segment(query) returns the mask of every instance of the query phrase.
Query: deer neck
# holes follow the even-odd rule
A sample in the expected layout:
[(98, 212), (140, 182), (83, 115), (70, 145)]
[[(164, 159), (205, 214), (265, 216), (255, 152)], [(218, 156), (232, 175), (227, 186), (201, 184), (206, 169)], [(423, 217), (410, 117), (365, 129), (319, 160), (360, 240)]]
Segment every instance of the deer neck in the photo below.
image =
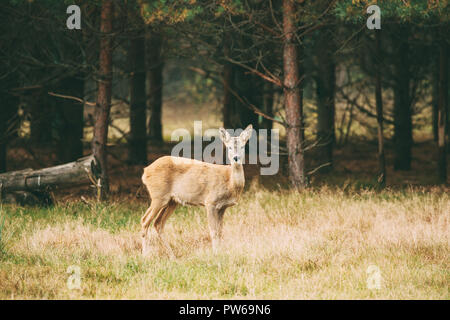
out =
[(234, 163), (231, 166), (230, 182), (232, 189), (237, 190), (235, 191), (239, 192), (244, 188), (245, 182), (245, 178), (244, 174), (243, 165)]

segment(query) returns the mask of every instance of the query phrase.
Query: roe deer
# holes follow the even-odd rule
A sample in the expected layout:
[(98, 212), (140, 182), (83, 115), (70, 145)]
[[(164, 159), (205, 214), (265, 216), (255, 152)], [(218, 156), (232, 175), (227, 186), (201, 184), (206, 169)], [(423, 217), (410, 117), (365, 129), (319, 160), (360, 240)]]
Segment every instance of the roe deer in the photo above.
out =
[(162, 236), (164, 226), (168, 218), (173, 212), (178, 204), (186, 205), (205, 206), (207, 213), (208, 223), (214, 251), (216, 252), (222, 236), (222, 226), (223, 216), (226, 208), (235, 205), (244, 187), (245, 180), (242, 162), (245, 156), (245, 145), (252, 133), (252, 125), (250, 125), (237, 137), (232, 137), (225, 129), (220, 128), (220, 136), (227, 149), (227, 152), (231, 165), (218, 165), (180, 157), (166, 156), (160, 158), (144, 169), (142, 180), (148, 190), (151, 200), (151, 204), (141, 219), (142, 233), (142, 253), (146, 255), (148, 248), (147, 238), (150, 225), (154, 219), (154, 228), (158, 238), (172, 258), (175, 257), (171, 248)]

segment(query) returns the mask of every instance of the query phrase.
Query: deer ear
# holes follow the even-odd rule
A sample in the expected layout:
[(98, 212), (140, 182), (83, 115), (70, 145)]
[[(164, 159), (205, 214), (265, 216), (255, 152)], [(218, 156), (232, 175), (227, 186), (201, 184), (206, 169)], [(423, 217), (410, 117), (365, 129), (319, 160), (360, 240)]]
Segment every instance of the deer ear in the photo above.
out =
[(228, 142), (230, 138), (230, 134), (223, 128), (221, 127), (219, 130), (220, 133), (220, 137), (223, 142), (226, 143)]
[(240, 138), (243, 144), (244, 144), (248, 141), (252, 134), (252, 130), (253, 130), (252, 124), (249, 124), (246, 129), (240, 134)]

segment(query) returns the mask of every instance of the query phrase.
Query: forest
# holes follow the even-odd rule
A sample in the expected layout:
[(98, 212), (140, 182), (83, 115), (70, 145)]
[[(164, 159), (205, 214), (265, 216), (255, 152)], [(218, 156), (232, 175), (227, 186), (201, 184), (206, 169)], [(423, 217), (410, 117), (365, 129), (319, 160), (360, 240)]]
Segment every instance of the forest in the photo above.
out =
[[(0, 12), (0, 299), (154, 299), (448, 299), (450, 198), (449, 193), (450, 148), (449, 81), (450, 7), (447, 0), (10, 0), (2, 0)], [(244, 162), (245, 186), (240, 200), (224, 214), (223, 250), (211, 252), (208, 220), (201, 207), (178, 206), (163, 232), (175, 255), (175, 260), (155, 241), (148, 256), (141, 256), (140, 221), (151, 200), (141, 179), (144, 168), (175, 149), (180, 128), (202, 138), (201, 149), (224, 129), (244, 129), (250, 124), (259, 145), (262, 131), (278, 133), (266, 142), (271, 158), (280, 162), (276, 174), (260, 174), (268, 164), (262, 157), (252, 163), (250, 142)]]

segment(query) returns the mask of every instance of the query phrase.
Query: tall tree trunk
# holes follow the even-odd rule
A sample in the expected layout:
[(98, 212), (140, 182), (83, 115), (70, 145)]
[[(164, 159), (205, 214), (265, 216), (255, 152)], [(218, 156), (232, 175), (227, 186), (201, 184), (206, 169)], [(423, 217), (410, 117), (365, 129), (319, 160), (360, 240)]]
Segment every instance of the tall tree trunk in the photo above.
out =
[(223, 85), (224, 89), (223, 106), (222, 112), (223, 122), (223, 126), (226, 128), (233, 128), (233, 123), (231, 117), (234, 110), (234, 97), (231, 90), (233, 90), (233, 66), (229, 63), (225, 63), (223, 70)]
[(244, 128), (251, 123), (256, 131), (259, 127), (258, 115), (249, 107), (249, 103), (261, 108), (263, 105), (263, 80), (258, 76), (246, 74), (246, 70), (241, 67), (227, 63), (224, 66), (223, 82), (224, 80), (224, 103), (222, 112), (224, 125), (227, 128)]
[[(251, 123), (256, 131), (259, 127), (259, 119), (257, 114), (249, 107), (249, 103), (261, 108), (263, 107), (263, 91), (264, 81), (260, 77), (253, 74), (249, 74), (247, 70), (243, 67), (227, 62), (224, 65), (223, 75), (224, 87), (224, 95), (223, 116), (224, 126), (228, 128), (244, 128)], [(225, 57), (236, 58), (232, 56), (230, 51), (229, 46), (231, 40), (229, 34), (224, 37), (224, 53)], [(234, 43), (243, 49), (251, 39), (240, 37)]]
[(161, 34), (151, 32), (147, 40), (147, 82), (148, 88), (150, 117), (149, 124), (149, 138), (152, 143), (163, 143), (162, 130), (162, 100), (163, 78), (163, 73), (164, 61), (162, 55), (162, 38)]
[(283, 60), (284, 82), (285, 107), (287, 126), (286, 131), (288, 152), (289, 172), (290, 181), (295, 188), (303, 188), (306, 186), (303, 144), (301, 132), (301, 127), (303, 116), (300, 100), (299, 78), (298, 59), (298, 52), (295, 43), (294, 34), (296, 29), (295, 16), (295, 2), (292, 0), (283, 0), (283, 27), (284, 39)]
[[(446, 152), (447, 154), (446, 145), (446, 128), (447, 122), (448, 100), (448, 46), (445, 39), (441, 38), (439, 52), (440, 59), (439, 77), (439, 95), (438, 118), (438, 164), (439, 182), (443, 184), (447, 183), (447, 169)], [(441, 33), (441, 37), (443, 37), (445, 33)]]
[[(7, 168), (7, 142), (6, 138), (0, 138), (0, 173), (5, 172), (6, 172)], [(4, 130), (4, 119), (0, 119), (0, 131), (1, 129), (3, 134)]]
[(3, 113), (0, 117), (0, 173), (5, 172), (7, 167), (7, 144), (8, 140), (7, 135), (7, 127), (8, 121), (4, 114)]
[(30, 122), (30, 138), (34, 145), (41, 146), (45, 145), (49, 145), (52, 141), (52, 124), (53, 112), (52, 107), (50, 103), (50, 99), (51, 99), (48, 95), (48, 88), (44, 88), (43, 90), (38, 90), (32, 93), (31, 98), (26, 100), (30, 103), (30, 113), (31, 117)]
[(147, 161), (147, 139), (146, 116), (146, 83), (145, 60), (145, 40), (144, 35), (139, 34), (136, 38), (131, 40), (128, 56), (131, 75), (130, 78), (130, 128), (129, 151), (128, 159), (131, 164), (145, 164)]
[(318, 117), (317, 128), (318, 152), (320, 161), (324, 164), (328, 164), (321, 169), (322, 172), (331, 170), (333, 166), (333, 150), (335, 138), (335, 81), (336, 83), (335, 70), (333, 38), (329, 35), (330, 30), (326, 28), (320, 36), (319, 42), (318, 59), (318, 72), (316, 84), (317, 93)]
[(407, 42), (407, 35), (404, 30), (400, 32), (405, 35), (401, 41), (396, 56), (396, 68), (394, 92), (394, 143), (395, 147), (394, 164), (394, 170), (410, 170), (411, 166), (412, 131), (412, 114), (410, 92), (410, 68), (408, 56), (409, 54), (409, 46)]
[[(242, 67), (235, 66), (234, 76), (234, 80), (237, 93), (243, 100), (260, 108), (262, 107), (262, 93), (263, 79), (256, 75), (250, 74)], [(244, 128), (250, 124), (252, 124), (254, 129), (258, 130), (259, 126), (258, 119), (258, 115), (251, 109), (249, 107), (247, 103), (243, 103), (237, 99), (235, 99), (234, 106), (235, 107), (233, 117), (235, 120), (233, 124), (233, 128)]]
[[(303, 144), (305, 140), (305, 120), (306, 122), (305, 116), (303, 111), (304, 105), (304, 81), (302, 80), (299, 84), (299, 89), (300, 103), (299, 101), (300, 109), (300, 113), (301, 117), (300, 122), (300, 140)], [(299, 43), (298, 61), (299, 79), (301, 78), (305, 78), (306, 73), (305, 62), (305, 54), (304, 45), (302, 42), (300, 45)]]
[[(274, 91), (273, 84), (269, 82), (265, 82), (264, 84), (263, 97), (263, 110), (267, 115), (272, 116), (273, 116), (274, 93)], [(261, 127), (264, 129), (269, 129), (269, 130), (273, 128), (273, 121), (269, 119), (263, 117)]]
[(101, 169), (100, 177), (101, 191), (101, 198), (104, 199), (109, 191), (109, 180), (107, 166), (107, 143), (109, 119), (111, 104), (112, 76), (112, 41), (111, 36), (112, 30), (113, 8), (113, 2), (110, 0), (102, 0), (101, 17), (101, 23), (100, 30), (101, 32), (99, 65), (99, 75), (100, 79), (98, 83), (97, 103), (95, 110), (95, 118), (93, 144), (93, 153), (100, 165)]
[(378, 129), (378, 182), (380, 186), (384, 188), (386, 183), (386, 178), (385, 157), (384, 146), (383, 123), (383, 107), (382, 94), (381, 67), (382, 58), (381, 49), (381, 30), (375, 30), (376, 49), (376, 57), (377, 61), (376, 66), (375, 82), (376, 82), (375, 92), (376, 106), (376, 110)]
[(7, 146), (13, 134), (10, 130), (14, 127), (12, 122), (14, 117), (17, 112), (17, 108), (19, 103), (18, 98), (9, 94), (8, 92), (4, 92), (0, 91), (1, 95), (0, 98), (2, 111), (0, 113), (0, 172), (4, 172), (7, 171)]
[[(233, 91), (235, 91), (234, 84), (234, 68), (233, 64), (229, 62), (225, 62), (223, 66), (223, 93), (224, 91), (223, 102), (222, 115), (224, 128), (232, 128), (233, 126), (231, 117), (234, 111), (234, 98)], [(223, 41), (224, 49), (224, 56), (227, 58), (231, 58), (230, 45), (230, 35), (226, 34)]]
[[(58, 154), (59, 160), (63, 163), (74, 161), (82, 157), (83, 155), (83, 142), (82, 144), (84, 123), (83, 115), (84, 105), (79, 103), (79, 102), (67, 99), (60, 99), (57, 101), (58, 105), (57, 112), (60, 116), (60, 120), (58, 130)], [(62, 80), (59, 85), (58, 93), (83, 98), (84, 96), (84, 73), (78, 73)]]
[(433, 138), (435, 142), (438, 142), (438, 121), (439, 99), (439, 84), (440, 66), (440, 62), (439, 53), (435, 56), (431, 78), (432, 90), (432, 128)]

